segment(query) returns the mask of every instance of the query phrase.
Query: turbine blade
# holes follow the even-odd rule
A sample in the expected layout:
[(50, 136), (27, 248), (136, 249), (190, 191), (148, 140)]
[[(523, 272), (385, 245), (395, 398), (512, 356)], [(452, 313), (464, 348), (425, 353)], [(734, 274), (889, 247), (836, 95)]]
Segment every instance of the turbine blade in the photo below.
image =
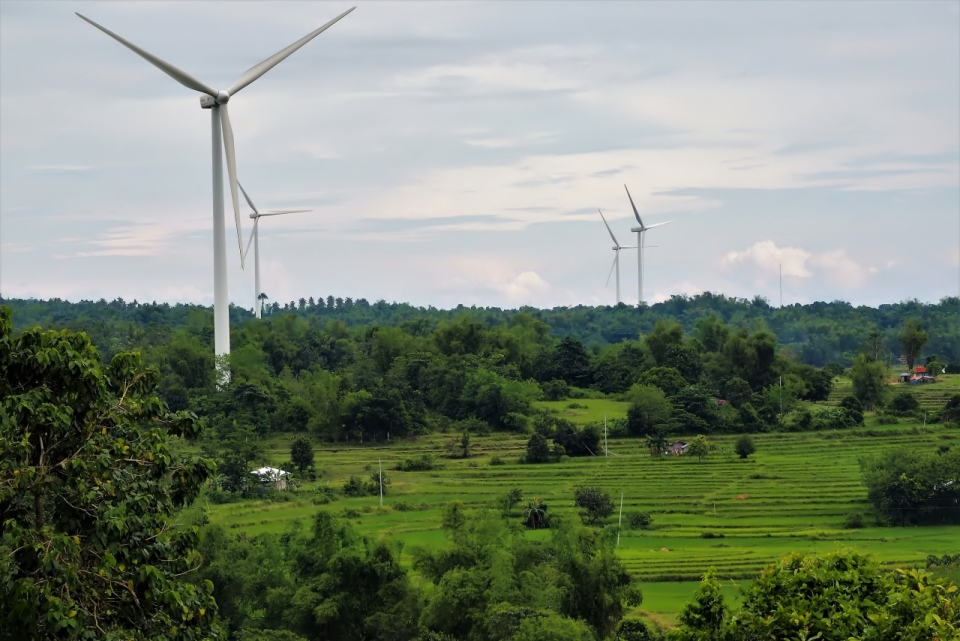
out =
[(308, 42), (353, 11), (357, 7), (353, 7), (306, 36), (247, 70), (228, 91), (231, 96), (256, 80)]
[(261, 217), (266, 216), (273, 216), (289, 214), (294, 213), (303, 213), (313, 211), (311, 210), (284, 210), (282, 211), (272, 211), (260, 214)]
[(614, 243), (614, 245), (619, 247), (619, 244), (613, 233), (611, 229), (607, 223), (601, 211), (598, 209), (602, 219)]
[(665, 225), (670, 223), (674, 221), (664, 221), (666, 222), (657, 223), (653, 225), (646, 227), (645, 226), (645, 230), (650, 229), (664, 225)]
[(641, 227), (645, 227), (644, 226), (640, 217), (638, 211), (625, 184), (624, 187), (627, 192), (629, 200), (636, 218)]
[(237, 184), (239, 188), (251, 209), (259, 216), (259, 212), (248, 195), (243, 188), (241, 184), (237, 180)]
[(613, 273), (613, 271), (616, 266), (618, 253), (619, 253), (619, 249), (615, 251), (615, 256), (610, 272), (608, 273), (608, 277), (606, 281), (605, 286), (608, 286), (609, 284), (610, 279)]
[(224, 150), (226, 157), (230, 190), (235, 218), (237, 236), (242, 268), (244, 267), (244, 255), (242, 241), (242, 233), (239, 209), (239, 198), (236, 171), (235, 144), (227, 104), (219, 105), (222, 126)]
[(255, 235), (257, 231), (259, 219), (256, 219), (255, 221), (246, 247), (242, 254), (242, 262), (244, 261), (249, 252), (251, 244)]
[(142, 49), (93, 21), (76, 12), (78, 17), (95, 27), (136, 53), (175, 80), (184, 86), (215, 98), (217, 95), (217, 91), (189, 74)]

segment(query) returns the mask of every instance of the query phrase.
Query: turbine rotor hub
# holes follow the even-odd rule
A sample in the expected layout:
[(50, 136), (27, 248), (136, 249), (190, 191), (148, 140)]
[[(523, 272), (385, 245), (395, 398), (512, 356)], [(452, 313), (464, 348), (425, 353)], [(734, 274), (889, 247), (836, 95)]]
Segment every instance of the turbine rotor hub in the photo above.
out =
[(219, 91), (217, 96), (216, 101), (218, 105), (226, 104), (230, 98), (230, 94), (226, 91)]

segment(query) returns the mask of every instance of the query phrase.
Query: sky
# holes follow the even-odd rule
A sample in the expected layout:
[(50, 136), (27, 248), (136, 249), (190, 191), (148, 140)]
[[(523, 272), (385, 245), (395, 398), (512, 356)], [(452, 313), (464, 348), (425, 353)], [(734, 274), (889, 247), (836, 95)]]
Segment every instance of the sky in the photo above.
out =
[[(602, 210), (621, 246), (637, 244), (626, 184), (646, 225), (672, 221), (647, 233), (644, 289), (647, 302), (706, 291), (767, 299), (786, 304), (838, 299), (868, 305), (957, 295), (960, 284), (960, 3), (954, 2), (360, 2), (356, 10), (230, 100), (239, 178), (259, 209), (311, 209), (260, 221), (261, 281), (271, 302), (329, 295), (430, 305), (552, 306), (615, 303), (612, 242), (597, 212)], [(0, 6), (0, 295), (11, 297), (213, 303), (210, 115), (192, 92), (74, 15), (82, 14), (217, 88), (229, 88), (242, 72), (354, 5), (340, 2), (2, 2)], [(253, 261), (242, 271), (227, 193), (227, 243), (231, 302), (253, 308)], [(621, 251), (621, 299), (637, 302), (637, 252)], [(243, 205), (244, 243), (252, 226)]]

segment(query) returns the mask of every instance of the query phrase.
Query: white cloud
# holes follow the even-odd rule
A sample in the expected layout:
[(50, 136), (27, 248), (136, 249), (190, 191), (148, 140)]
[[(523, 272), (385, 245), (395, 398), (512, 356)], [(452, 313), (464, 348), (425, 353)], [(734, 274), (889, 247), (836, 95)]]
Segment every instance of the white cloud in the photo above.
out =
[(727, 266), (744, 266), (758, 274), (767, 274), (772, 273), (775, 277), (779, 276), (781, 267), (783, 275), (790, 277), (808, 278), (813, 274), (806, 266), (811, 257), (811, 253), (801, 248), (787, 247), (779, 247), (771, 240), (764, 240), (756, 243), (744, 251), (732, 251), (727, 254), (724, 261)]
[(744, 272), (752, 278), (755, 283), (760, 284), (778, 281), (781, 271), (784, 278), (801, 280), (814, 279), (818, 281), (826, 281), (850, 292), (864, 284), (869, 277), (878, 271), (874, 268), (864, 267), (856, 261), (843, 249), (838, 249), (815, 253), (799, 247), (778, 247), (773, 240), (763, 240), (742, 251), (731, 251), (723, 259), (724, 266)]

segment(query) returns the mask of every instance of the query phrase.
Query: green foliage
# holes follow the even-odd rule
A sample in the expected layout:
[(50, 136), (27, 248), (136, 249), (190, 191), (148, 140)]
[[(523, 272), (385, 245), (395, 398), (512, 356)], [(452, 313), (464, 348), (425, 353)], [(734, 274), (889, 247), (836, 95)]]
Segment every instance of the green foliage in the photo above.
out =
[(723, 629), (728, 610), (712, 569), (705, 574), (697, 591), (694, 596), (692, 601), (687, 604), (678, 616), (680, 627), (671, 638), (680, 641), (724, 641)]
[(170, 527), (173, 517), (196, 497), (203, 483), (216, 470), (211, 460), (177, 455), (171, 443), (172, 435), (195, 439), (201, 431), (195, 416), (185, 412), (172, 414), (156, 394), (159, 372), (142, 367), (139, 353), (117, 353), (106, 366), (84, 333), (29, 330), (14, 336), (9, 310), (0, 306), (0, 491), (0, 605), (0, 629), (30, 638), (195, 639), (220, 637), (210, 583), (186, 581), (183, 576), (195, 563), (196, 530)]
[(655, 433), (657, 429), (667, 424), (671, 417), (673, 411), (673, 407), (660, 387), (639, 384), (632, 387), (628, 394), (628, 399), (632, 403), (627, 414), (627, 432), (633, 436), (645, 436)]
[(868, 409), (880, 407), (884, 404), (888, 391), (886, 380), (887, 372), (883, 363), (869, 360), (866, 356), (860, 355), (855, 361), (851, 370), (851, 377), (853, 385), (854, 396)]
[(545, 437), (538, 433), (533, 433), (528, 441), (526, 448), (526, 453), (524, 458), (524, 462), (529, 463), (544, 463), (549, 462), (552, 458), (550, 447)]
[(920, 408), (920, 404), (916, 396), (911, 391), (903, 390), (896, 393), (890, 401), (889, 405), (889, 409), (900, 414), (909, 414), (915, 412)]
[(638, 619), (623, 619), (617, 627), (614, 638), (615, 641), (655, 641), (661, 637), (650, 630), (647, 624)]
[(904, 448), (891, 449), (880, 456), (861, 461), (863, 480), (868, 489), (868, 497), (878, 512), (889, 521), (897, 524), (952, 521), (959, 517), (956, 507), (960, 498), (960, 451), (948, 451), (942, 454), (931, 452), (920, 452)]
[(908, 318), (904, 324), (902, 329), (897, 337), (904, 355), (906, 357), (908, 368), (912, 371), (924, 345), (929, 341), (929, 333), (924, 329), (923, 324), (919, 319), (913, 318)]
[(698, 435), (689, 441), (686, 451), (687, 455), (691, 456), (695, 456), (698, 458), (698, 462), (702, 461), (702, 458), (708, 455), (713, 448), (712, 444), (702, 435)]
[(942, 420), (956, 424), (960, 424), (960, 394), (954, 394), (946, 403), (941, 413), (941, 420)]
[(544, 528), (548, 526), (548, 519), (547, 515), (548, 505), (538, 497), (528, 501), (523, 511), (524, 523), (527, 528), (534, 529)]
[(418, 622), (426, 632), (461, 639), (581, 639), (602, 638), (612, 633), (629, 603), (639, 604), (639, 596), (609, 540), (577, 526), (552, 528), (549, 540), (530, 540), (517, 528), (492, 513), (478, 512), (449, 531), (447, 545), (439, 549), (413, 549), (414, 567), (432, 586), (423, 592), (424, 606)]
[(608, 517), (613, 513), (614, 505), (609, 494), (601, 488), (593, 486), (580, 486), (575, 489), (574, 496), (574, 504), (580, 511), (581, 518), (585, 524), (592, 525), (601, 519)]
[(523, 491), (519, 488), (512, 488), (502, 497), (501, 502), (505, 513), (510, 514), (514, 507), (523, 500)]
[(680, 392), (688, 383), (681, 373), (676, 368), (670, 367), (653, 367), (644, 372), (638, 380), (638, 385), (642, 386), (659, 388), (663, 392), (665, 396), (672, 396)]
[(748, 435), (743, 435), (737, 439), (734, 446), (735, 453), (742, 459), (747, 459), (752, 454), (756, 452), (756, 448), (755, 443), (752, 437)]
[(431, 454), (427, 453), (415, 458), (407, 458), (397, 463), (394, 469), (401, 471), (430, 471), (436, 469), (440, 469), (441, 466), (437, 463), (435, 457)]
[(298, 435), (292, 442), (290, 455), (292, 463), (301, 474), (314, 467), (314, 453), (313, 446), (309, 438), (304, 435)]
[(865, 521), (862, 513), (859, 512), (848, 515), (844, 522), (844, 529), (862, 529), (865, 525)]
[(629, 528), (635, 530), (643, 530), (651, 527), (653, 520), (650, 514), (645, 512), (629, 512), (626, 516), (627, 523)]

